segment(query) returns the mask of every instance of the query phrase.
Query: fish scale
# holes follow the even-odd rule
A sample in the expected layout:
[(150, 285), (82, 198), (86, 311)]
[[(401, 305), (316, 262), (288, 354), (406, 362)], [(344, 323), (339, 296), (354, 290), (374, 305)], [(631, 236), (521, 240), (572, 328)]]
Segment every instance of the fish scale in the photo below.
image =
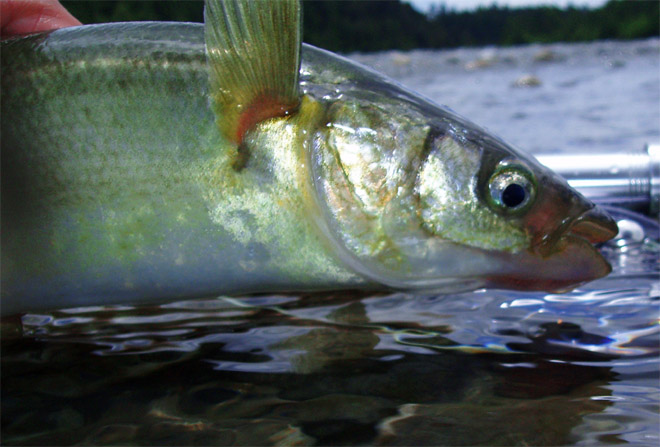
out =
[[(283, 36), (277, 51), (268, 51), (272, 37), (254, 23), (245, 27), (251, 48), (271, 62), (266, 64), (257, 57), (216, 60), (214, 55), (240, 51), (218, 36), (217, 10), (206, 15), (207, 24), (131, 23), (74, 27), (2, 42), (2, 314), (70, 306), (158, 302), (206, 295), (349, 289), (459, 290), (484, 286), (560, 290), (606, 274), (610, 268), (590, 243), (607, 240), (617, 232), (614, 223), (549, 170), (462, 117), (411, 92), (383, 76), (327, 51), (301, 44), (288, 19), (265, 29)], [(513, 182), (528, 182), (523, 209), (501, 202), (499, 189)], [(230, 76), (235, 64), (248, 64), (242, 70), (277, 72), (274, 83), (263, 83)], [(285, 8), (283, 17), (296, 10), (295, 2), (267, 2), (267, 8)], [(237, 8), (221, 19), (238, 22), (269, 11), (236, 16)], [(452, 163), (474, 160), (458, 169)], [(464, 228), (476, 228), (474, 238)], [(451, 204), (454, 198), (469, 205)], [(212, 0), (214, 8), (227, 6)]]
[[(290, 241), (266, 248), (257, 241), (235, 238), (235, 228), (245, 231), (236, 199), (226, 195), (227, 181), (213, 183), (220, 159), (232, 149), (219, 133), (208, 99), (208, 72), (203, 60), (203, 26), (188, 24), (148, 24), (94, 26), (53, 32), (43, 44), (43, 53), (23, 53), (25, 39), (3, 47), (3, 59), (12, 61), (12, 66), (3, 65), (2, 117), (2, 140), (3, 312), (12, 312), (11, 295), (40, 296), (39, 306), (60, 306), (62, 295), (70, 297), (64, 305), (122, 302), (175, 295), (186, 296), (228, 290), (252, 291), (287, 289), (294, 274), (281, 265), (266, 266), (270, 260), (290, 258)], [(326, 288), (344, 280), (349, 287), (366, 282), (342, 269), (324, 247), (313, 247), (318, 236), (307, 226), (296, 223), (296, 206), (290, 205), (290, 229), (285, 219), (278, 219), (280, 239), (306, 237), (309, 270), (335, 270), (333, 275), (310, 272), (309, 287)], [(263, 194), (253, 198), (260, 209), (273, 206), (274, 197)], [(160, 34), (184, 39), (182, 45), (169, 44), (165, 53)], [(224, 226), (213, 222), (217, 208), (232, 215)], [(128, 35), (125, 45), (107, 50), (106, 42)], [(27, 56), (22, 63), (13, 58), (12, 50)], [(254, 174), (254, 182), (272, 181)], [(168, 60), (177, 48), (176, 64)], [(240, 265), (252, 265), (248, 276)], [(139, 47), (140, 63), (133, 61)], [(69, 45), (78, 51), (68, 52)]]

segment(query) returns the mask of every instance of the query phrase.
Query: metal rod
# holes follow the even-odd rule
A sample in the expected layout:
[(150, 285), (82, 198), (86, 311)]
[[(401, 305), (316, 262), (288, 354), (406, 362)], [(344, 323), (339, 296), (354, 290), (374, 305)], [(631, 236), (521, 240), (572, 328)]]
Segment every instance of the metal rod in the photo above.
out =
[(541, 155), (536, 156), (540, 162), (564, 177), (568, 183), (588, 198), (597, 203), (623, 207), (645, 212), (656, 217), (660, 212), (660, 144), (648, 144), (642, 152), (621, 153)]

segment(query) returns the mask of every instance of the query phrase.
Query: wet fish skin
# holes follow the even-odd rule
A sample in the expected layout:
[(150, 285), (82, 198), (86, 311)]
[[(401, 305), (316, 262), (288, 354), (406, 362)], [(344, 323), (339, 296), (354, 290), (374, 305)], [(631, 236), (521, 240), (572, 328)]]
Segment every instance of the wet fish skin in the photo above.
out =
[[(423, 289), (447, 292), (486, 286), (513, 289), (557, 291), (571, 289), (580, 284), (606, 275), (612, 269), (591, 244), (607, 241), (618, 233), (615, 222), (573, 189), (560, 177), (540, 164), (532, 157), (508, 145), (498, 138), (448, 109), (434, 104), (376, 73), (363, 70), (339, 81), (340, 71), (332, 75), (321, 69), (308, 88), (314, 97), (330, 99), (326, 126), (312, 153), (313, 176), (329, 228), (326, 232), (335, 240), (344, 262), (367, 277), (397, 289)], [(534, 196), (520, 208), (509, 209), (491, 200), (493, 180), (499, 178), (509, 182), (515, 176), (528, 178)]]
[[(258, 123), (238, 146), (221, 134), (211, 103), (202, 25), (144, 23), (99, 25), (60, 30), (2, 44), (2, 314), (41, 308), (117, 303), (145, 303), (200, 295), (335, 289), (404, 289), (457, 290), (485, 286), (555, 290), (606, 275), (610, 267), (584, 238), (600, 241), (612, 237), (616, 227), (551, 172), (466, 120), (411, 93), (386, 78), (331, 53), (304, 45), (299, 88), (304, 98), (295, 114)], [(534, 203), (525, 213), (509, 214), (486, 203), (492, 174), (510, 161), (536, 179), (538, 190)], [(580, 238), (570, 231), (580, 220), (587, 229)]]
[[(251, 151), (251, 168), (238, 173), (225, 163), (234, 147), (220, 136), (210, 104), (202, 24), (138, 23), (70, 28), (2, 44), (2, 313), (35, 308), (135, 302), (210, 294), (366, 286), (369, 282), (339, 264), (307, 217), (304, 191), (273, 177), (289, 159), (287, 153), (274, 160), (273, 141), (288, 149), (298, 137), (292, 120), (267, 125), (254, 139), (267, 145)], [(227, 217), (221, 226), (215, 220)]]

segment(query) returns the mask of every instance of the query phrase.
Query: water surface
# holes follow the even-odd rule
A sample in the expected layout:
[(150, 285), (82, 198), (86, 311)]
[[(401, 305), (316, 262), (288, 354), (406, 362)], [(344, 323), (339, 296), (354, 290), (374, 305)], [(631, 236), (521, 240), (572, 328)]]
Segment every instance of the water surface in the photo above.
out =
[[(391, 76), (406, 86), (450, 108), (503, 137), (506, 141), (532, 153), (555, 153), (579, 151), (616, 152), (641, 150), (647, 142), (657, 142), (660, 138), (660, 38), (624, 42), (608, 41), (570, 44), (530, 45), (506, 48), (464, 48), (442, 51), (417, 50), (407, 53), (394, 52), (350, 55), (356, 60)], [(538, 81), (538, 85), (524, 85), (530, 76)]]

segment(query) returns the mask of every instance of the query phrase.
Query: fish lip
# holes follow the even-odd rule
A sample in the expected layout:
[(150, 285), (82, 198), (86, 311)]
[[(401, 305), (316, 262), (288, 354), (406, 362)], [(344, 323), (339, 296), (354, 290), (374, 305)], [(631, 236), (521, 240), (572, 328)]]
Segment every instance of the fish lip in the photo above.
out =
[(611, 272), (611, 266), (595, 245), (613, 238), (618, 232), (618, 228), (614, 220), (606, 213), (592, 204), (587, 203), (567, 217), (561, 220), (526, 251), (500, 258), (509, 268), (486, 278), (488, 285), (510, 289), (527, 290), (541, 290), (552, 293), (565, 292), (585, 283), (605, 276)]
[(510, 268), (486, 277), (487, 286), (519, 290), (530, 290), (545, 291), (551, 293), (561, 293), (569, 291), (585, 283), (604, 277), (612, 271), (611, 266), (586, 237), (575, 235), (568, 231), (558, 241), (547, 256), (539, 256), (535, 253), (525, 252), (501, 258), (505, 263), (509, 262)]
[(568, 230), (572, 235), (582, 237), (593, 244), (603, 243), (613, 238), (617, 235), (619, 230), (615, 220), (611, 216), (601, 209), (597, 207), (593, 207), (575, 219), (572, 223)]
[(605, 242), (615, 237), (618, 233), (618, 227), (614, 219), (597, 206), (593, 206), (574, 218), (562, 221), (555, 231), (543, 238), (531, 249), (545, 258), (554, 252), (560, 241), (570, 238), (579, 238), (583, 239), (591, 244), (597, 244)]

